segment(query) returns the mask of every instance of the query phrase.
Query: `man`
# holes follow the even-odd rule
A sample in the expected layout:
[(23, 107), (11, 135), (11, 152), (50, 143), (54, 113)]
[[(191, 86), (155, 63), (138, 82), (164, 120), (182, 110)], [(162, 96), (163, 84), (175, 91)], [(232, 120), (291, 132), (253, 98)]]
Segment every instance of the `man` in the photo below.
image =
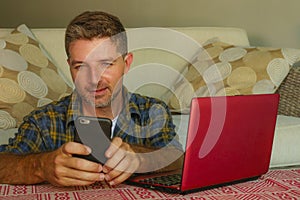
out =
[[(58, 186), (88, 185), (98, 181), (106, 180), (112, 185), (120, 184), (136, 172), (147, 172), (157, 170), (169, 170), (176, 169), (179, 165), (181, 152), (170, 114), (166, 105), (159, 100), (130, 93), (124, 88), (122, 83), (123, 75), (127, 73), (133, 60), (133, 55), (127, 52), (127, 40), (124, 27), (117, 17), (103, 12), (84, 12), (72, 20), (66, 29), (65, 46), (71, 73), (76, 88), (72, 94), (57, 102), (52, 103), (28, 115), (20, 127), (16, 136), (9, 144), (0, 146), (0, 182), (12, 184), (33, 184), (46, 181)], [(74, 135), (76, 128), (73, 121), (80, 115), (110, 118), (113, 122), (113, 138), (111, 144), (105, 153), (107, 161), (104, 165), (73, 156), (74, 154), (87, 155), (91, 153), (91, 149), (87, 146), (74, 142)]]

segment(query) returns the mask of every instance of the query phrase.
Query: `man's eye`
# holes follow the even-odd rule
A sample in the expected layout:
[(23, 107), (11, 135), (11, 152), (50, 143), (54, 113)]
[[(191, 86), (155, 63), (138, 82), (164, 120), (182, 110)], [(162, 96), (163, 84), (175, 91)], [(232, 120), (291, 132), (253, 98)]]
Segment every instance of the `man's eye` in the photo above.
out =
[(102, 63), (101, 66), (102, 67), (108, 67), (113, 65), (113, 62), (104, 62), (106, 63)]
[(74, 68), (76, 69), (80, 69), (86, 66), (85, 64), (78, 64), (80, 65), (75, 65)]

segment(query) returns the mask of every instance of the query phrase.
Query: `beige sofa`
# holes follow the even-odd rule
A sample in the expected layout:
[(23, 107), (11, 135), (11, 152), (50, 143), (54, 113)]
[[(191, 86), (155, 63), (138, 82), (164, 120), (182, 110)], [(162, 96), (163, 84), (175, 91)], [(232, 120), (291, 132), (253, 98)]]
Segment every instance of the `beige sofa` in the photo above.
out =
[[(128, 29), (129, 41), (129, 47), (134, 53), (134, 62), (129, 73), (125, 78), (125, 84), (129, 90), (156, 97), (168, 101), (170, 97), (169, 90), (175, 91), (175, 86), (178, 81), (189, 65), (189, 62), (194, 62), (195, 56), (200, 44), (205, 45), (210, 44), (213, 42), (226, 43), (244, 47), (250, 47), (246, 31), (238, 28), (212, 27), (189, 27), (183, 28), (176, 27), (168, 29), (158, 28)], [(270, 167), (280, 167), (296, 165), (300, 165), (300, 118), (293, 116), (278, 115), (274, 140)], [(69, 72), (64, 49), (64, 28), (43, 28), (41, 29), (31, 29), (38, 41), (40, 41), (49, 54), (48, 56), (59, 69), (60, 75), (69, 87), (73, 87)], [(174, 115), (174, 119), (181, 141), (185, 141), (185, 136), (187, 129), (188, 115)], [(0, 143), (6, 143), (9, 137), (12, 137), (16, 129), (12, 128), (7, 130), (0, 129)], [(5, 38), (13, 29), (0, 28), (0, 37)]]

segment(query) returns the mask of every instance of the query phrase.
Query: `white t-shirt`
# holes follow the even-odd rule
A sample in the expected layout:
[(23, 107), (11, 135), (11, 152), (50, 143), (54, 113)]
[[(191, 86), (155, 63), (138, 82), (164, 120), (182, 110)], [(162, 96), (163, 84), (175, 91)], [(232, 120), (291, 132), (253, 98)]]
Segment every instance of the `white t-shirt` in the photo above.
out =
[(112, 139), (114, 131), (118, 117), (117, 115), (112, 121), (111, 134), (111, 139)]

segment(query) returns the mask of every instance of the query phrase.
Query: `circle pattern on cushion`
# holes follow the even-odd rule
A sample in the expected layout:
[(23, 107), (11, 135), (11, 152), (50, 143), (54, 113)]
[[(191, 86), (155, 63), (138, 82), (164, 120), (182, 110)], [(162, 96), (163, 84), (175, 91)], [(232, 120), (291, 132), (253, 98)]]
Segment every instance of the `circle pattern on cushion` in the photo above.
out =
[(265, 69), (268, 64), (273, 58), (271, 53), (267, 51), (251, 51), (242, 58), (243, 63), (247, 66), (251, 67), (255, 72), (260, 73), (264, 73)]
[(223, 80), (229, 76), (232, 70), (231, 64), (227, 62), (220, 62), (211, 66), (204, 72), (203, 77), (204, 81), (207, 83), (215, 83)]
[(265, 80), (261, 80), (257, 82), (254, 86), (252, 90), (253, 90), (253, 93), (258, 94), (264, 94), (273, 93), (275, 88), (274, 84), (270, 80), (264, 79)]
[(22, 33), (18, 33), (14, 34), (10, 34), (4, 39), (8, 42), (13, 44), (20, 45), (28, 43), (29, 40), (27, 36)]
[(36, 66), (43, 68), (48, 66), (48, 59), (43, 54), (39, 47), (29, 44), (24, 44), (26, 45), (22, 45), (19, 50), (21, 55), (30, 63)]
[(58, 69), (52, 62), (51, 57), (42, 44), (40, 44), (32, 32), (27, 26), (23, 24), (18, 27), (4, 38), (0, 38), (0, 108), (2, 112), (2, 123), (1, 127), (8, 128), (14, 128), (21, 123), (25, 115), (37, 108), (58, 100), (62, 97), (68, 95), (72, 92), (72, 88), (68, 86), (59, 74)]
[(40, 98), (42, 98), (46, 96), (48, 92), (48, 89), (46, 84), (45, 83), (39, 76), (32, 72), (28, 71), (22, 71), (17, 75), (19, 85), (28, 93), (35, 97)]
[(238, 47), (234, 47), (232, 48), (227, 49), (220, 53), (219, 58), (220, 61), (225, 62), (230, 62), (235, 61), (241, 58), (248, 53), (247, 52), (245, 49)]
[(26, 61), (21, 55), (14, 51), (5, 49), (0, 49), (0, 65), (1, 65), (6, 68), (15, 71), (22, 71), (27, 69), (28, 65)]
[(273, 59), (268, 65), (267, 68), (267, 72), (270, 77), (270, 78), (274, 85), (278, 87), (284, 79), (288, 73), (290, 68), (288, 63), (285, 59), (279, 58), (275, 58), (277, 59)]
[(2, 101), (6, 103), (17, 103), (21, 102), (25, 99), (26, 95), (25, 91), (20, 87), (18, 83), (13, 80), (6, 78), (0, 78), (0, 101)]
[(14, 118), (7, 112), (2, 110), (0, 110), (0, 128), (3, 129), (7, 129), (11, 127), (15, 127), (16, 126), (16, 122)]
[(239, 67), (232, 71), (232, 72), (228, 78), (227, 81), (228, 85), (232, 88), (236, 89), (240, 89), (247, 88), (253, 86), (256, 82), (257, 77), (255, 71), (249, 67)]
[(47, 98), (41, 98), (38, 100), (37, 107), (41, 107), (48, 104), (52, 102), (52, 100)]

